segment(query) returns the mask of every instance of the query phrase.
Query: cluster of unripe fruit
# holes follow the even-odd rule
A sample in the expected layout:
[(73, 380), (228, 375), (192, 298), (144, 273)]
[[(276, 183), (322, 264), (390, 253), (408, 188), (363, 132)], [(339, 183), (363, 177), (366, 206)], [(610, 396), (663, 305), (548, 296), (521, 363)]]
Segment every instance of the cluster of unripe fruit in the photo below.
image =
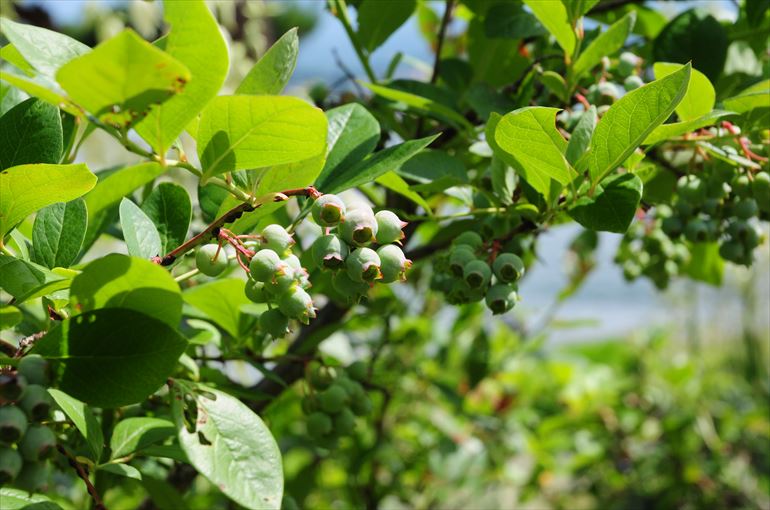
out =
[(33, 492), (46, 489), (51, 471), (49, 460), (56, 452), (57, 441), (54, 432), (43, 423), (48, 419), (54, 402), (47, 392), (46, 386), (49, 382), (49, 365), (43, 358), (30, 354), (20, 359), (17, 370), (0, 373), (0, 487), (10, 483), (21, 489)]
[(518, 300), (518, 280), (523, 276), (525, 269), (524, 263), (518, 255), (507, 251), (499, 252), (486, 244), (481, 236), (473, 231), (466, 231), (459, 235), (454, 241), (447, 255), (439, 258), (435, 267), (437, 272), (434, 276), (432, 283), (433, 288), (444, 292), (450, 304), (461, 304), (484, 301), (493, 314), (502, 314), (512, 309)]
[(352, 434), (356, 426), (356, 417), (368, 416), (372, 409), (372, 403), (363, 385), (367, 377), (367, 365), (360, 361), (343, 368), (326, 366), (314, 361), (308, 364), (306, 371), (308, 390), (302, 401), (302, 409), (306, 417), (306, 425), (309, 436), (318, 442), (319, 446), (333, 448), (340, 437)]

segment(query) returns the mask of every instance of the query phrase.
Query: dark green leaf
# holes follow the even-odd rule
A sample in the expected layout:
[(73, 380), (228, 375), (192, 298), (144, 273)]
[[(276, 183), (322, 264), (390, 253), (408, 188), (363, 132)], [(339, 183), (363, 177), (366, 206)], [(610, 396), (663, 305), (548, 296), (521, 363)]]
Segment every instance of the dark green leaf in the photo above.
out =
[(154, 257), (163, 255), (160, 236), (152, 220), (135, 204), (130, 200), (125, 198), (121, 201), (120, 208), (120, 222), (122, 231), (129, 255), (147, 259)]
[(590, 144), (597, 122), (597, 117), (596, 108), (593, 104), (588, 110), (584, 112), (572, 133), (566, 149), (565, 155), (569, 163), (575, 166), (577, 162), (590, 148)]
[(161, 254), (165, 254), (185, 241), (192, 215), (192, 207), (189, 195), (183, 186), (173, 183), (163, 182), (156, 187), (142, 204), (142, 210), (152, 221), (156, 226), (161, 242)]
[(82, 246), (87, 229), (88, 215), (85, 202), (81, 197), (70, 202), (53, 204), (39, 211), (35, 218), (32, 236), (33, 242), (32, 257), (34, 261), (49, 268), (60, 267), (68, 267), (75, 262)]
[(518, 3), (508, 2), (510, 3), (498, 3), (492, 6), (487, 12), (484, 19), (484, 31), (486, 36), (492, 38), (499, 38), (520, 39), (538, 36), (548, 33), (534, 15), (524, 10)]
[(594, 230), (621, 233), (625, 232), (633, 219), (642, 195), (642, 182), (636, 175), (627, 173), (609, 177), (602, 181), (596, 188), (593, 196), (585, 196), (577, 200), (575, 204), (569, 211), (570, 216), (586, 228)]
[(703, 15), (696, 10), (692, 9), (682, 13), (669, 22), (658, 35), (654, 42), (653, 52), (655, 61), (672, 62), (683, 64), (691, 61), (693, 67), (704, 73), (710, 80), (715, 81), (721, 73), (727, 57), (728, 39), (724, 27), (711, 15)]
[(59, 390), (51, 388), (47, 391), (56, 402), (60, 408), (74, 424), (86, 440), (92, 455), (92, 459), (95, 463), (99, 463), (104, 444), (104, 440), (101, 425), (94, 415), (92, 410), (82, 402)]
[(281, 93), (291, 77), (295, 69), (299, 48), (299, 40), (296, 27), (288, 31), (272, 45), (250, 70), (236, 90), (235, 94), (264, 95), (277, 95)]
[(358, 24), (357, 37), (363, 47), (372, 52), (383, 43), (403, 24), (409, 19), (416, 6), (416, 0), (390, 0), (385, 9), (379, 0), (363, 0), (357, 8), (357, 20)]
[(0, 288), (14, 297), (17, 303), (21, 303), (28, 299), (47, 294), (69, 287), (72, 276), (65, 276), (54, 273), (46, 268), (33, 263), (2, 254), (0, 254)]
[(18, 165), (34, 163), (47, 163), (54, 164), (59, 162), (63, 148), (62, 125), (59, 109), (36, 98), (31, 98), (17, 105), (0, 118), (0, 170)]

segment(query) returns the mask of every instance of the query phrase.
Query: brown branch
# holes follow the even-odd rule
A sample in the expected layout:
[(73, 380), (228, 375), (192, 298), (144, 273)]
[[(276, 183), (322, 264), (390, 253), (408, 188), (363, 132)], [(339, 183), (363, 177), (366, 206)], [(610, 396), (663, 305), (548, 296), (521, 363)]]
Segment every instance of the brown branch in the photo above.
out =
[(454, 8), (454, 0), (446, 0), (445, 10), (442, 19), (439, 30), (435, 57), (433, 69), (430, 81), (431, 84), (435, 84), (439, 76), (441, 56), (442, 50), (444, 43), (447, 28), (450, 22), (451, 22), (452, 12)]
[(93, 501), (95, 510), (107, 510), (96, 489), (90, 480), (88, 474), (83, 466), (77, 461), (75, 457), (64, 448), (61, 444), (57, 444), (57, 449), (59, 453), (66, 457), (70, 466), (76, 470), (78, 477), (82, 479), (86, 486), (87, 490)]

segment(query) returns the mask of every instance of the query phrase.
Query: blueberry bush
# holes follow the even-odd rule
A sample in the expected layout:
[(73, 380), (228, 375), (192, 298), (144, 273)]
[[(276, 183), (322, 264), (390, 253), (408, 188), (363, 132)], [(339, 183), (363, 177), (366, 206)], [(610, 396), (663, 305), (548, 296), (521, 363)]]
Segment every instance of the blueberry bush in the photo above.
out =
[[(288, 29), (254, 63), (235, 49), (244, 35), (226, 29), (225, 6), (197, 0), (164, 0), (162, 26), (154, 37), (128, 27), (92, 46), (59, 32), (3, 16), (0, 85), (0, 498), (3, 508), (482, 508), (770, 508), (768, 385), (762, 342), (747, 338), (747, 370), (724, 381), (708, 369), (735, 363), (719, 358), (673, 360), (662, 337), (567, 348), (547, 356), (512, 316), (523, 298), (518, 285), (538, 262), (538, 236), (556, 226), (576, 224), (569, 287), (560, 290), (559, 301), (573, 295), (592, 271), (601, 231), (622, 236), (615, 260), (627, 280), (646, 279), (662, 290), (679, 278), (721, 285), (726, 267), (750, 268), (763, 244), (770, 213), (770, 61), (766, 44), (770, 26), (770, 2), (742, 1), (731, 25), (691, 8), (669, 20), (645, 2), (608, 0), (328, 0), (324, 9), (340, 23), (358, 60), (339, 65), (360, 67), (365, 77), (340, 92), (318, 83), (298, 96), (284, 93), (303, 47), (297, 29)], [(412, 18), (432, 50), (434, 59), (409, 78), (397, 77), (406, 55), (395, 54), (385, 70), (375, 72), (370, 56)], [(122, 153), (104, 168), (96, 168), (81, 149), (97, 136), (111, 138)], [(251, 66), (233, 79), (241, 58)], [(257, 3), (231, 3), (238, 10)]]

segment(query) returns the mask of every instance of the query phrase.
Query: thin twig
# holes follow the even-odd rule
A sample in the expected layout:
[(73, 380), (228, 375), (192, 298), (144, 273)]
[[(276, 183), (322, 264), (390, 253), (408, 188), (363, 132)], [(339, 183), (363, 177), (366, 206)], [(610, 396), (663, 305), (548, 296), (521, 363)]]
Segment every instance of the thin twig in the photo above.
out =
[(70, 453), (61, 445), (57, 443), (57, 449), (59, 453), (65, 456), (70, 466), (76, 470), (78, 477), (82, 479), (86, 486), (88, 492), (94, 503), (94, 508), (97, 510), (107, 510), (95, 487), (90, 480), (88, 474), (82, 465), (78, 462), (74, 456)]

